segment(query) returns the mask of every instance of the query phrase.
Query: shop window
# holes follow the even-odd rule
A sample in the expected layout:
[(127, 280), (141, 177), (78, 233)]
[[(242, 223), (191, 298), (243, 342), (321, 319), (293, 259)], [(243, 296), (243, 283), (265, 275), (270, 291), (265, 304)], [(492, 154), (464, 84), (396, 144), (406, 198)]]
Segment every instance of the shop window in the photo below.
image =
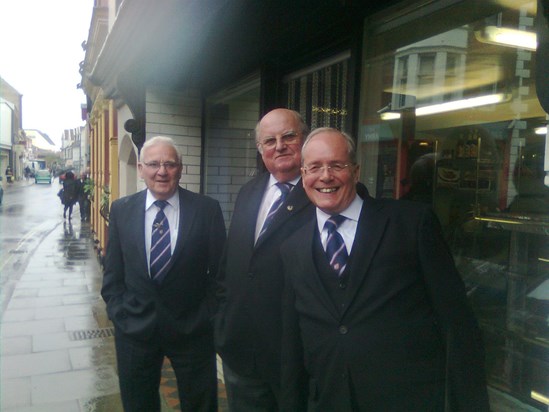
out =
[(488, 373), (493, 410), (498, 411), (504, 399), (511, 399), (522, 408), (546, 408), (549, 390), (549, 188), (546, 183), (547, 116), (541, 107), (536, 95), (535, 34), (536, 2), (527, 0), (482, 2), (464, 0), (451, 2), (433, 1), (427, 6), (366, 20), (359, 128), (357, 143), (362, 179), (372, 196), (431, 203), (440, 220), (485, 336)]
[(204, 193), (219, 201), (228, 228), (237, 194), (241, 186), (257, 174), (257, 152), (254, 129), (259, 118), (259, 94), (260, 88), (259, 75), (253, 75), (249, 78), (245, 79), (229, 88), (223, 90), (210, 97), (206, 101), (205, 154)]
[(348, 124), (347, 88), (348, 82), (348, 67), (349, 53), (346, 52), (304, 70), (288, 75), (284, 80), (287, 87), (287, 107), (297, 111), (303, 116), (307, 124), (313, 129), (319, 127), (333, 127), (343, 130), (347, 130)]

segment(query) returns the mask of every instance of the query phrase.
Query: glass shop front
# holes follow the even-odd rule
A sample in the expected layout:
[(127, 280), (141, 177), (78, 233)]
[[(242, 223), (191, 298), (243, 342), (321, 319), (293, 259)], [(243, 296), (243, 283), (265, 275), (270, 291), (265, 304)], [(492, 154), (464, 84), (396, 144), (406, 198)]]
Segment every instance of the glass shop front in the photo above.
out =
[(547, 126), (548, 118), (537, 99), (535, 78), (536, 44), (535, 24), (536, 2), (528, 0), (442, 1), (386, 11), (365, 21), (360, 99), (358, 149), (362, 180), (374, 197), (405, 199), (430, 203), (439, 217), (484, 333), (489, 384), (507, 406), (495, 406), (494, 410), (547, 410), (549, 391), (549, 194)]

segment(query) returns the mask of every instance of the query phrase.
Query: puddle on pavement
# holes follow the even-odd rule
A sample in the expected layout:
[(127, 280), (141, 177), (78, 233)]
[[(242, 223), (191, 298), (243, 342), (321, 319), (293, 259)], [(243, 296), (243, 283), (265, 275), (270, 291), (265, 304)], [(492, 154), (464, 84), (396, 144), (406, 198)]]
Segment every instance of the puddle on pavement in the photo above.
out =
[(63, 226), (63, 233), (58, 240), (58, 251), (62, 253), (63, 258), (62, 267), (70, 267), (77, 266), (95, 257), (93, 250), (90, 245), (92, 244), (91, 231), (88, 224), (84, 224), (84, 226), (73, 225), (71, 222), (64, 221)]
[(19, 205), (15, 205), (11, 206), (4, 206), (3, 209), (3, 215), (10, 216), (21, 216), (25, 214), (24, 208), (23, 208)]

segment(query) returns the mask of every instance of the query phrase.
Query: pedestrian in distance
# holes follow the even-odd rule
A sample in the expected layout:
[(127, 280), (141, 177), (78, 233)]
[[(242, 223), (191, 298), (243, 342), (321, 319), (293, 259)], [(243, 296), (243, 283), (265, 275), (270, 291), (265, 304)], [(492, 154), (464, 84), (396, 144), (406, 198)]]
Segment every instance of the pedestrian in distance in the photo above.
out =
[(219, 284), (218, 294), (220, 310), (216, 318), (216, 347), (222, 358), (225, 384), (229, 409), (237, 412), (260, 411), (277, 411), (280, 382), (281, 299), (283, 288), (282, 265), (278, 250), (287, 237), (305, 223), (303, 217), (308, 208), (313, 208), (306, 196), (300, 181), (301, 146), (308, 129), (300, 114), (291, 110), (280, 108), (269, 112), (258, 122), (255, 132), (256, 145), (268, 172), (256, 177), (242, 187), (237, 197), (218, 278)]
[(178, 187), (182, 171), (181, 157), (173, 140), (167, 137), (157, 136), (146, 141), (141, 150), (138, 168), (147, 188), (137, 193), (114, 201), (111, 206), (109, 217), (109, 235), (104, 265), (104, 278), (101, 293), (106, 303), (108, 315), (115, 327), (115, 343), (122, 403), (126, 412), (160, 412), (159, 386), (164, 358), (168, 357), (175, 372), (181, 408), (184, 412), (196, 411), (211, 412), (217, 411), (217, 375), (212, 321), (216, 308), (214, 279), (226, 237), (224, 221), (219, 203), (211, 198)]
[(78, 200), (80, 189), (80, 185), (73, 172), (70, 171), (66, 173), (66, 177), (63, 182), (62, 197), (62, 201), (64, 208), (63, 217), (67, 219), (67, 211), (68, 213), (68, 219), (71, 220), (72, 218), (73, 207)]
[(89, 178), (86, 173), (87, 172), (82, 172), (80, 176), (79, 185), (79, 194), (78, 199), (81, 221), (89, 221), (89, 216), (91, 207), (91, 203), (89, 198), (89, 194), (87, 192), (87, 188), (89, 184)]
[(428, 204), (394, 199), (375, 199), (366, 194), (359, 196), (355, 189), (359, 174), (354, 142), (351, 137), (335, 129), (321, 128), (312, 132), (303, 145), (301, 174), (305, 192), (316, 207), (312, 218), (282, 245), (281, 252), (286, 279), (283, 306), (281, 411), (414, 411), (489, 411), (484, 368), (484, 353), (479, 328), (467, 301), (465, 288), (443, 237), (438, 221)]
[(7, 166), (5, 170), (5, 174), (7, 183), (13, 183), (13, 172), (11, 166)]

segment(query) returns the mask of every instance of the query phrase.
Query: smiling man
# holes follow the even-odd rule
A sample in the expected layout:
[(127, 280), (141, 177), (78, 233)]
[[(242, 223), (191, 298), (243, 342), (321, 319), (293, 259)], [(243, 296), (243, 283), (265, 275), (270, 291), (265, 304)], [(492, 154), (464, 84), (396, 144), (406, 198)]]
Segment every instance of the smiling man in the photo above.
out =
[(356, 160), (354, 141), (346, 134), (330, 127), (313, 130), (305, 141), (302, 150), (302, 179), (305, 192), (316, 207), (316, 217), (293, 234), (281, 247), (285, 278), (283, 312), (281, 411), (300, 411), (489, 411), (484, 372), (483, 350), (478, 326), (468, 305), (464, 287), (442, 235), (437, 219), (428, 207), (418, 203), (358, 196), (356, 192), (359, 170)]
[(181, 158), (172, 138), (157, 136), (145, 142), (140, 154), (139, 171), (148, 189), (112, 202), (109, 218), (109, 237), (105, 259), (102, 295), (107, 305), (107, 312), (115, 328), (115, 340), (121, 397), (125, 411), (160, 411), (159, 385), (164, 357), (168, 357), (175, 372), (182, 411), (217, 412), (217, 386), (216, 363), (211, 320), (215, 312), (214, 280), (225, 239), (225, 225), (218, 201), (178, 187), (182, 171)]

